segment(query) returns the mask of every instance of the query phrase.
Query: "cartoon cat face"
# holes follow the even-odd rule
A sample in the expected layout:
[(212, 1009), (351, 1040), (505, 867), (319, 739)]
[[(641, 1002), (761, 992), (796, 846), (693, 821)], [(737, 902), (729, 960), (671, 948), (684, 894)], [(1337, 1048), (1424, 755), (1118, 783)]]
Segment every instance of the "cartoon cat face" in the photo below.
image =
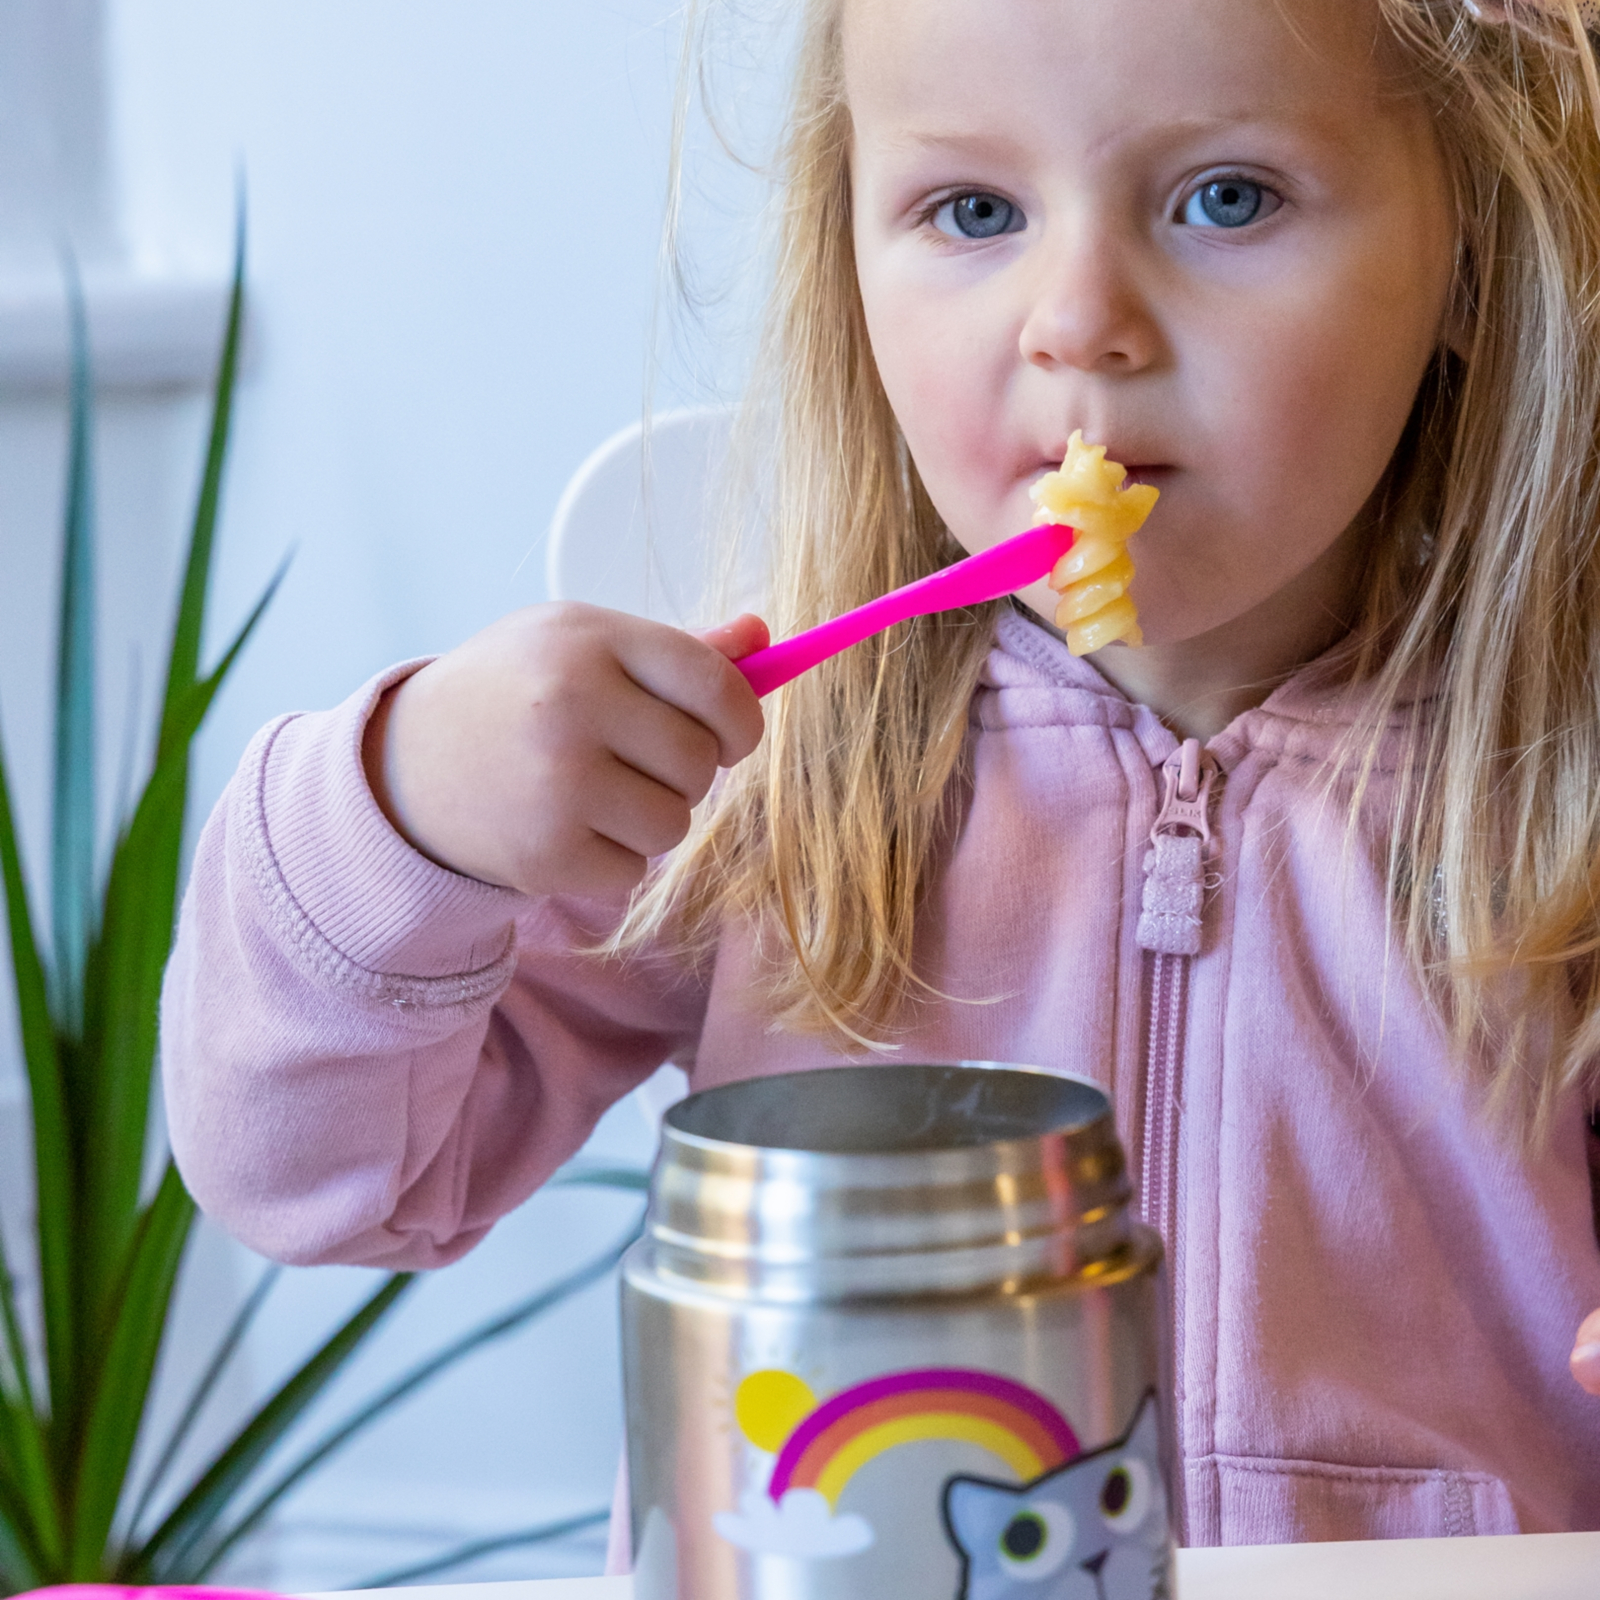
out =
[(1157, 1403), (1153, 1394), (1147, 1395), (1123, 1438), (1018, 1488), (964, 1475), (952, 1478), (944, 1489), (945, 1526), (964, 1560), (964, 1581), (957, 1600), (1166, 1600), (1168, 1593), (1168, 1513), (1160, 1465)]

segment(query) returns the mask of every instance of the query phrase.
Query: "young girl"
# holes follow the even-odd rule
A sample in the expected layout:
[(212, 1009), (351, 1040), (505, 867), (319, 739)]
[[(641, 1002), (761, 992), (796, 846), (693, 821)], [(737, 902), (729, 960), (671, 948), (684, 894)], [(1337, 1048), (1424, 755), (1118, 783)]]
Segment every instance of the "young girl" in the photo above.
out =
[[(429, 1267), (457, 1258), (576, 1151), (604, 1109), (670, 1058), (699, 1086), (850, 1058), (1014, 1060), (1089, 1073), (1113, 1091), (1146, 1213), (1167, 1239), (1174, 1291), (1185, 1538), (1196, 1544), (1600, 1528), (1600, 1407), (1568, 1375), (1575, 1330), (1600, 1297), (1586, 1135), (1600, 1035), (1600, 82), (1580, 6), (1562, 0), (810, 0), (792, 112), (767, 368), (781, 404), (772, 619), (787, 634), (1030, 525), (1029, 489), (1080, 428), (1162, 496), (1134, 547), (1144, 644), (1075, 659), (1054, 629), (1052, 592), (896, 629), (787, 688), (762, 711), (730, 662), (767, 638), (749, 616), (700, 637), (580, 606), (521, 611), (436, 662), (395, 667), (332, 713), (282, 718), (258, 736), (202, 840), (168, 983), (163, 1027), (174, 1142), (199, 1200), (252, 1246), (283, 1259)], [(1600, 1387), (1594, 1323), (1573, 1366)]]

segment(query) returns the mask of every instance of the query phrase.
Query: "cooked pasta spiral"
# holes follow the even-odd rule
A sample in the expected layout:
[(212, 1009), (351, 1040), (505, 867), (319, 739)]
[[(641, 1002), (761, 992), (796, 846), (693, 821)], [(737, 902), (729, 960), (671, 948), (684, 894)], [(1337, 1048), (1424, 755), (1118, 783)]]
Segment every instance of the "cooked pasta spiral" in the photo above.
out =
[(1077, 531), (1074, 544), (1052, 571), (1048, 583), (1061, 597), (1054, 619), (1075, 655), (1087, 655), (1120, 638), (1134, 647), (1143, 643), (1135, 606), (1126, 593), (1135, 571), (1126, 542), (1143, 524), (1160, 493), (1148, 484), (1123, 487), (1127, 469), (1106, 459), (1106, 447), (1085, 445), (1080, 431), (1073, 432), (1060, 470), (1048, 473), (1029, 490), (1043, 520), (1069, 525)]

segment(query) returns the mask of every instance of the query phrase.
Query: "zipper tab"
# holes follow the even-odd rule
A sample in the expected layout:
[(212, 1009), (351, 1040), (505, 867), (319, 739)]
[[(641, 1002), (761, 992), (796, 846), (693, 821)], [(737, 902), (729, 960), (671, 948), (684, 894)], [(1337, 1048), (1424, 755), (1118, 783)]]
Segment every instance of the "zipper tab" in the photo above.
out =
[(1152, 848), (1143, 861), (1145, 877), (1136, 937), (1140, 948), (1162, 955), (1189, 956), (1200, 954), (1206, 870), (1212, 838), (1209, 820), (1210, 799), (1218, 767), (1195, 739), (1189, 739), (1163, 764), (1164, 800), (1151, 831)]
[(1163, 764), (1164, 801), (1151, 831), (1152, 843), (1182, 828), (1192, 829), (1206, 846), (1212, 838), (1209, 820), (1210, 795), (1217, 770), (1215, 762), (1203, 750), (1198, 740), (1190, 738)]

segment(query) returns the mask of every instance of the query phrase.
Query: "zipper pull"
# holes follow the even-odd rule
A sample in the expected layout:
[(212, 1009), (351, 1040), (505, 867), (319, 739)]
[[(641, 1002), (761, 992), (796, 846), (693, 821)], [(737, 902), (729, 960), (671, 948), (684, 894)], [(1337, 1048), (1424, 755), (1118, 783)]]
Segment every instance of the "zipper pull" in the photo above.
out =
[(1217, 770), (1215, 762), (1205, 754), (1198, 740), (1189, 738), (1163, 764), (1165, 792), (1163, 804), (1151, 831), (1152, 843), (1184, 827), (1193, 830), (1203, 844), (1209, 845), (1212, 838), (1209, 821), (1209, 806), (1212, 784)]
[(1206, 869), (1212, 838), (1209, 820), (1211, 792), (1218, 768), (1195, 739), (1189, 739), (1163, 764), (1164, 800), (1151, 832), (1152, 847), (1143, 861), (1145, 877), (1136, 936), (1139, 947), (1159, 954), (1192, 956), (1200, 953)]

